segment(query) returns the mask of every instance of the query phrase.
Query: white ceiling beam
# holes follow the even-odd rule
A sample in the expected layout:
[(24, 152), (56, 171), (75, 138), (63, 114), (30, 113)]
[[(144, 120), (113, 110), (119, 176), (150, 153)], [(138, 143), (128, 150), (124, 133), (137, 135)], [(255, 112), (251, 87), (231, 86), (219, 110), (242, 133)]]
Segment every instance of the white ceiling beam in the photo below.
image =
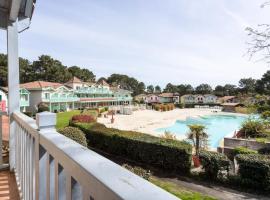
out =
[(21, 2), (21, 0), (12, 0), (10, 10), (9, 20), (13, 22), (15, 22), (17, 20), (20, 8)]

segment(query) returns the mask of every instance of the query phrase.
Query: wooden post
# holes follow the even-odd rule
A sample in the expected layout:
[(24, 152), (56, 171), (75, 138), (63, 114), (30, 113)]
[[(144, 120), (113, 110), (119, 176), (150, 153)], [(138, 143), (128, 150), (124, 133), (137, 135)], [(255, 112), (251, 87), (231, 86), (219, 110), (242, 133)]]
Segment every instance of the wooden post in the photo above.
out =
[(9, 23), (8, 27), (7, 28), (7, 40), (8, 62), (8, 88), (9, 92), (8, 97), (8, 109), (10, 120), (10, 127), (9, 146), (10, 150), (9, 157), (10, 166), (10, 170), (14, 170), (15, 164), (15, 123), (12, 117), (12, 113), (20, 110), (19, 99), (20, 101), (19, 88), (19, 67), (18, 46), (18, 37), (17, 22), (13, 22), (15, 23)]

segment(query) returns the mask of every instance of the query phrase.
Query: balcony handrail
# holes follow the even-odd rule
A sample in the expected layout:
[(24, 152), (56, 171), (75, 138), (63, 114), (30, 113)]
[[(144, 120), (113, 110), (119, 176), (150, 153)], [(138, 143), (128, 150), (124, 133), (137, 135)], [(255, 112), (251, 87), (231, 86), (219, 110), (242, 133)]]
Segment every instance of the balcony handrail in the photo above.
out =
[(59, 199), (65, 199), (69, 200), (74, 199), (92, 200), (105, 199), (130, 199), (134, 200), (141, 199), (172, 200), (179, 199), (174, 196), (109, 160), (68, 138), (60, 134), (52, 127), (46, 127), (39, 130), (35, 120), (19, 112), (14, 112), (12, 117), (16, 123), (15, 146), (15, 172), (18, 183), (23, 199)]

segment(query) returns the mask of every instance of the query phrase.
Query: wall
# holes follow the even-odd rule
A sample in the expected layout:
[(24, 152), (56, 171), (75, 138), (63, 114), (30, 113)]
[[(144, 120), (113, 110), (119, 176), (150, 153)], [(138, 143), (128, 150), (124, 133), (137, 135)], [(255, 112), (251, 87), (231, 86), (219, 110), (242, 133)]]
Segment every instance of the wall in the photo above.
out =
[(259, 142), (258, 142), (255, 140), (250, 140), (235, 138), (224, 138), (224, 146), (227, 147), (236, 148), (234, 147), (242, 146), (255, 150), (257, 150), (264, 147), (269, 147), (270, 149), (270, 142), (265, 143)]
[(29, 100), (29, 108), (28, 106), (27, 111), (35, 112), (38, 110), (36, 109), (38, 104), (42, 101), (42, 91), (40, 90), (32, 90), (30, 91)]

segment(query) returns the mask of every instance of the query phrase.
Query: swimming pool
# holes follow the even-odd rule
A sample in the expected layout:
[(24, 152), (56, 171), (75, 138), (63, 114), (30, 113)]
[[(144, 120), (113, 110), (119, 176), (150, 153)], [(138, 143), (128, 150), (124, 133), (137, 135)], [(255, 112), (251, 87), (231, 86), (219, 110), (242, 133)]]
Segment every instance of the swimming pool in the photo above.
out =
[(195, 124), (199, 124), (204, 125), (209, 136), (209, 147), (214, 148), (218, 147), (221, 140), (224, 137), (229, 134), (240, 128), (242, 122), (246, 120), (248, 118), (244, 116), (226, 115), (207, 115), (209, 116), (205, 116), (193, 118), (188, 118), (184, 121), (180, 120), (177, 120), (174, 125), (170, 126), (171, 127), (160, 128), (155, 131), (162, 133), (166, 131), (168, 131), (176, 135), (184, 135), (184, 137), (189, 130), (188, 125)]

